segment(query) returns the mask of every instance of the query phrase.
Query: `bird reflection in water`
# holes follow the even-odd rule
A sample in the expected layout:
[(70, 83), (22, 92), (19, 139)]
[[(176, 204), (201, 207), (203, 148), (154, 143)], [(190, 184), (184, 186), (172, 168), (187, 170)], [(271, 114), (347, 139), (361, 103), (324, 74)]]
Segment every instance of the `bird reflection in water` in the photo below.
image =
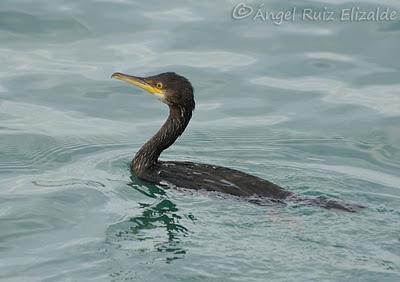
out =
[[(153, 246), (156, 251), (166, 255), (165, 262), (170, 263), (173, 261), (184, 257), (187, 251), (181, 246), (181, 241), (182, 237), (186, 237), (190, 232), (187, 228), (180, 223), (182, 218), (189, 219), (194, 223), (195, 219), (191, 214), (187, 215), (180, 215), (177, 206), (167, 197), (166, 192), (155, 185), (150, 185), (141, 181), (134, 176), (131, 177), (132, 182), (128, 185), (145, 196), (157, 200), (153, 203), (139, 203), (141, 209), (143, 209), (142, 214), (132, 217), (129, 221), (118, 224), (118, 231), (115, 235), (117, 242), (121, 243), (124, 241), (153, 241)], [(156, 232), (156, 236), (152, 236), (152, 232)], [(159, 230), (163, 230), (162, 234)]]

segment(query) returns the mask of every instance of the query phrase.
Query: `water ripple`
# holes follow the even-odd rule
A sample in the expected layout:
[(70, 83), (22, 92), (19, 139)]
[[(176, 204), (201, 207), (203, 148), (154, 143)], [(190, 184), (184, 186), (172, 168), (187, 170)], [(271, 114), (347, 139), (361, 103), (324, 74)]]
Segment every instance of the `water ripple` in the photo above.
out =
[(252, 83), (265, 86), (290, 90), (294, 91), (311, 92), (320, 92), (324, 94), (323, 100), (330, 103), (360, 105), (373, 109), (387, 116), (400, 116), (400, 97), (399, 93), (400, 85), (372, 85), (360, 87), (351, 86), (342, 81), (336, 80), (313, 77), (291, 78), (283, 78), (267, 77), (265, 76), (252, 79)]

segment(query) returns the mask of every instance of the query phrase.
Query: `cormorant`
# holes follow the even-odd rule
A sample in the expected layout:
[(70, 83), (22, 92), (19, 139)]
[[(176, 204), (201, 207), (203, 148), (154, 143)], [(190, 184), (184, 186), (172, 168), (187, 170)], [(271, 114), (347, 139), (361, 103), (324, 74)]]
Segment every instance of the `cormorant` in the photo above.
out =
[(173, 185), (184, 188), (200, 190), (216, 191), (230, 194), (235, 196), (268, 198), (270, 200), (279, 202), (283, 200), (304, 201), (329, 209), (333, 208), (353, 212), (362, 206), (342, 203), (325, 197), (306, 197), (298, 195), (266, 180), (234, 169), (214, 165), (181, 161), (162, 161), (158, 159), (161, 153), (173, 144), (184, 131), (192, 117), (192, 113), (195, 108), (195, 103), (192, 84), (186, 78), (173, 72), (166, 72), (154, 76), (140, 77), (119, 73), (112, 74), (112, 78), (124, 81), (144, 89), (169, 106), (169, 116), (158, 132), (139, 149), (131, 163), (131, 168), (139, 179), (152, 183), (162, 185)]

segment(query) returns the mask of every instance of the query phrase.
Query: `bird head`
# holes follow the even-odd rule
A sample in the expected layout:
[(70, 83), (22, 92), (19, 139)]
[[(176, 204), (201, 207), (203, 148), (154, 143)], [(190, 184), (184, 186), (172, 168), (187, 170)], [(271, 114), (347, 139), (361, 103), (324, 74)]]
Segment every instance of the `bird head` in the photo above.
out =
[(117, 72), (110, 77), (127, 82), (147, 91), (149, 93), (153, 95), (158, 99), (171, 107), (181, 107), (190, 108), (190, 110), (194, 110), (195, 104), (192, 86), (188, 79), (173, 72), (168, 72), (146, 77), (141, 77), (129, 75)]

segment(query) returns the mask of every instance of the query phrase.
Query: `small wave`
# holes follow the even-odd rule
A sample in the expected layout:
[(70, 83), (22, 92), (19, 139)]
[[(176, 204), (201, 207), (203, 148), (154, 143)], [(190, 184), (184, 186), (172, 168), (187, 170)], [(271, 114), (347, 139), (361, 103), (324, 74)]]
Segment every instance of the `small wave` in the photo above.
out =
[(38, 180), (32, 181), (33, 184), (37, 186), (44, 187), (54, 187), (69, 186), (80, 185), (96, 187), (104, 187), (106, 186), (102, 183), (97, 181), (80, 179), (70, 178), (72, 179), (58, 180)]

